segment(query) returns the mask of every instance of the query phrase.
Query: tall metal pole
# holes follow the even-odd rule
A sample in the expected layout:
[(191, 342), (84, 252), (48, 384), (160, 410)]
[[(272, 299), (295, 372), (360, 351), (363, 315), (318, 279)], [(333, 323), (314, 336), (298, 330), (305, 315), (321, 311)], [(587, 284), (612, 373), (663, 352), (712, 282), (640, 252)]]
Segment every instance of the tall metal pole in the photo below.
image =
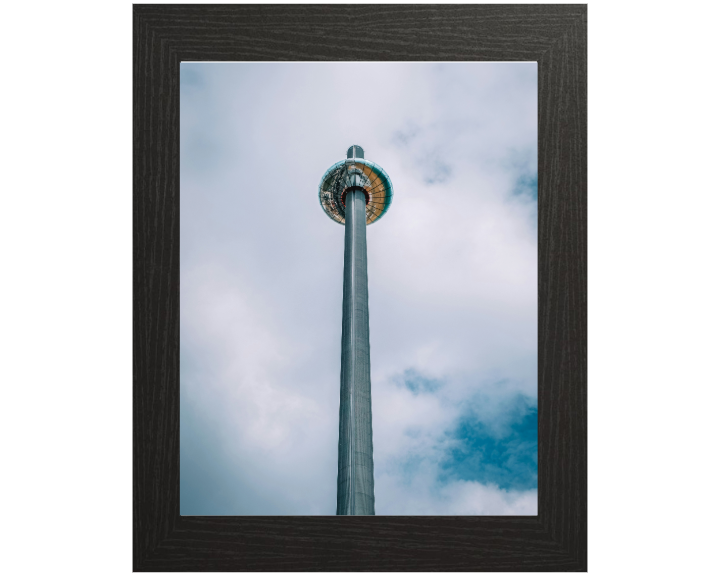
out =
[(346, 194), (342, 338), (341, 365), (341, 386), (337, 510), (338, 515), (375, 515), (371, 401), (369, 327), (366, 231), (366, 201), (364, 191), (351, 189)]

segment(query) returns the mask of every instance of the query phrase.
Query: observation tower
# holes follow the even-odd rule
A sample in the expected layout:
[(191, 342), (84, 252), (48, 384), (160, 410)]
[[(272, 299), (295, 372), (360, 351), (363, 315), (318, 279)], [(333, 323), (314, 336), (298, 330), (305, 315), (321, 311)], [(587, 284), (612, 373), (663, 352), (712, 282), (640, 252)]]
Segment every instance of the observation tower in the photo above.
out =
[(335, 163), (324, 173), (319, 186), (319, 200), (323, 209), (331, 219), (345, 226), (344, 270), (340, 391), (339, 448), (337, 488), (337, 515), (375, 515), (372, 430), (370, 365), (366, 227), (380, 219), (388, 210), (392, 201), (393, 189), (389, 176), (380, 166), (364, 159), (364, 150), (355, 144), (348, 149), (346, 160)]

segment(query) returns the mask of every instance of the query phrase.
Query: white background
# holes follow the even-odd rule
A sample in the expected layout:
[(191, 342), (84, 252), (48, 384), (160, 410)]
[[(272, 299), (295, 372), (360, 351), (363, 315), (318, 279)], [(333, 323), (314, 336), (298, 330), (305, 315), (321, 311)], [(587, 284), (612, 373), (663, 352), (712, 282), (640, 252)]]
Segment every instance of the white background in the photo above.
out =
[[(2, 489), (3, 571), (9, 574), (121, 574), (131, 572), (131, 245), (132, 7), (130, 1), (12, 3), (3, 7), (1, 40), (3, 52), (0, 236), (2, 275), (0, 284)], [(718, 513), (716, 416), (718, 397), (720, 219), (717, 6), (709, 2), (664, 3), (627, 1), (592, 2), (589, 8), (590, 340), (590, 484), (589, 565), (591, 574), (699, 574), (713, 571), (718, 533), (710, 530)]]

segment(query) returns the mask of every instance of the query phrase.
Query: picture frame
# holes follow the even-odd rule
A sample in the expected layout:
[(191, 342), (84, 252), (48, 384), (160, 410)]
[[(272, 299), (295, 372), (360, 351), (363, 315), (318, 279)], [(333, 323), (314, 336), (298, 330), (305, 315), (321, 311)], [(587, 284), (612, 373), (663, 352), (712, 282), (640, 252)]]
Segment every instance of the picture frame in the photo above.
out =
[[(134, 5), (133, 18), (133, 571), (587, 571), (587, 5)], [(180, 516), (179, 302), (180, 180), (179, 78), (181, 61), (264, 61), (268, 60), (307, 61), (534, 61), (538, 62), (538, 516), (214, 516)], [(348, 29), (361, 26), (363, 33), (349, 40)]]

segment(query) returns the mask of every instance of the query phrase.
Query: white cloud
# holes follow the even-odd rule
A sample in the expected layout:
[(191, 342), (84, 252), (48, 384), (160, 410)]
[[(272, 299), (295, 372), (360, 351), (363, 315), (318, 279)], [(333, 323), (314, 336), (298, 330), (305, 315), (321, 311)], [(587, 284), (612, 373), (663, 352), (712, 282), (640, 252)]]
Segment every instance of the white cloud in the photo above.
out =
[(426, 460), (415, 465), (410, 473), (401, 474), (392, 468), (376, 475), (376, 508), (386, 515), (537, 515), (537, 490), (503, 490), (494, 485), (485, 485), (478, 482), (458, 480), (445, 483), (438, 483), (434, 465)]

